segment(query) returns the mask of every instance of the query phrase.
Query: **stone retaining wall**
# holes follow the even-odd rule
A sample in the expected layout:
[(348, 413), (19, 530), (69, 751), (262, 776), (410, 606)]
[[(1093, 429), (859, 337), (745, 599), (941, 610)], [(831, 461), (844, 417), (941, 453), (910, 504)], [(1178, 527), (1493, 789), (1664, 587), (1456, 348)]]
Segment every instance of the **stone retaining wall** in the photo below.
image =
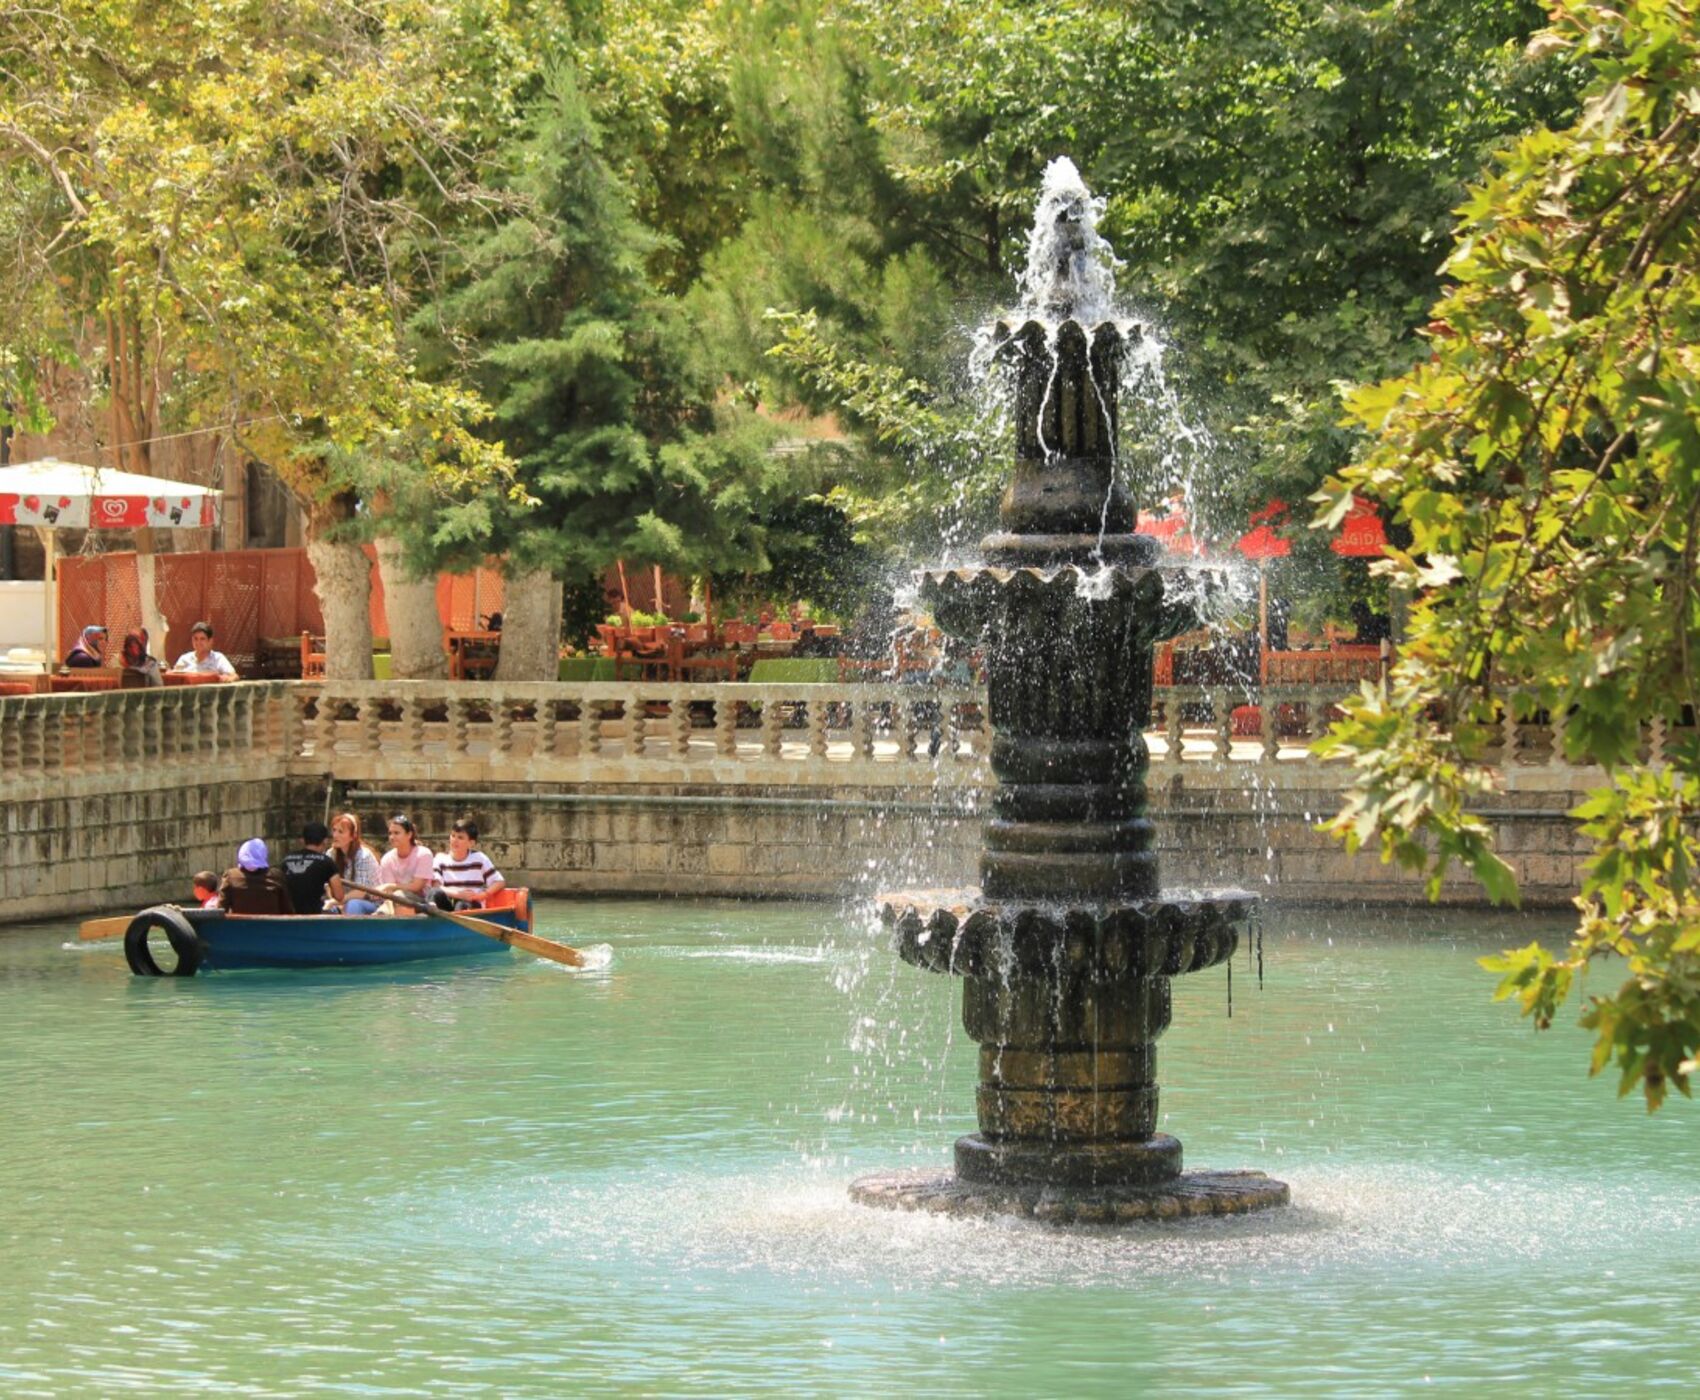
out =
[[(793, 789), (761, 788), (736, 792), (683, 788), (549, 790), (508, 786), (479, 798), (429, 796), (417, 785), (398, 793), (362, 786), (341, 795), (370, 830), (392, 811), (407, 811), (429, 844), (441, 838), (457, 817), (470, 810), (486, 835), (482, 845), (510, 879), (546, 893), (849, 898), (893, 888), (977, 884), (981, 816), (973, 803), (932, 804), (928, 794), (846, 789), (824, 799), (798, 799)], [(1169, 886), (1238, 885), (1284, 901), (1326, 904), (1426, 902), (1420, 882), (1368, 852), (1352, 856), (1316, 827), (1316, 817), (1334, 810), (1336, 792), (1291, 790), (1255, 804), (1243, 793), (1159, 792), (1152, 803), (1164, 882)], [(1577, 889), (1577, 858), (1590, 847), (1563, 814), (1581, 794), (1529, 794), (1492, 813), (1500, 851), (1514, 867), (1527, 907), (1567, 905)], [(1446, 904), (1481, 904), (1480, 887), (1456, 872), (1442, 893)]]
[[(991, 786), (983, 695), (910, 686), (479, 685), (280, 683), (0, 699), (0, 921), (118, 909), (185, 895), (190, 871), (229, 866), (238, 842), (257, 833), (282, 844), (325, 810), (327, 782), (338, 805), (352, 805), (381, 845), (383, 817), (407, 809), (432, 845), (468, 810), (487, 831), (486, 848), (510, 878), (548, 893), (841, 897), (898, 885), (953, 886), (976, 881), (982, 807)], [(1350, 857), (1314, 825), (1338, 806), (1342, 770), (1315, 761), (1304, 745), (1332, 699), (1322, 692), (1289, 690), (1250, 736), (1229, 723), (1231, 697), (1169, 691), (1166, 721), (1150, 733), (1152, 803), (1166, 885), (1236, 884), (1298, 902), (1421, 901), (1418, 883), (1369, 854)], [(1563, 814), (1601, 774), (1563, 761), (1552, 731), (1507, 722), (1500, 761), (1502, 788), (1488, 812), (1529, 904), (1564, 904), (1574, 895), (1585, 845)], [(1480, 902), (1478, 887), (1460, 875), (1446, 890), (1453, 902)], [(1650, 736), (1655, 762), (1666, 736)]]
[(241, 842), (257, 834), (280, 842), (306, 802), (297, 785), (283, 775), (261, 776), (242, 781), (169, 775), (139, 791), (79, 792), (57, 797), (36, 797), (0, 803), (5, 835), (4, 860), (0, 862), (0, 894), (8, 921), (43, 919), (62, 914), (133, 909), (161, 901), (186, 902), (191, 898), (190, 878), (197, 869), (228, 869)]

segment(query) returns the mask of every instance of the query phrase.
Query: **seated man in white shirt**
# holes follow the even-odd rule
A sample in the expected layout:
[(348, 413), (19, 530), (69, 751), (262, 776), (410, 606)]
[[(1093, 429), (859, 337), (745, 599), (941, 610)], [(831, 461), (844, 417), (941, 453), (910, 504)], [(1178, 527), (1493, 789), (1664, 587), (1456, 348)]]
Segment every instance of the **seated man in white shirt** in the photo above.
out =
[(469, 817), (455, 822), (451, 830), (448, 851), (435, 854), (433, 863), (436, 888), (432, 896), (440, 908), (451, 909), (463, 905), (480, 905), (505, 887), (505, 881), (486, 855), (476, 848), (479, 828)]
[(180, 656), (172, 667), (173, 672), (192, 672), (204, 674), (217, 674), (223, 678), (233, 680), (237, 678), (235, 668), (222, 653), (212, 649), (213, 627), (208, 621), (197, 621), (192, 628), (190, 636), (193, 649)]

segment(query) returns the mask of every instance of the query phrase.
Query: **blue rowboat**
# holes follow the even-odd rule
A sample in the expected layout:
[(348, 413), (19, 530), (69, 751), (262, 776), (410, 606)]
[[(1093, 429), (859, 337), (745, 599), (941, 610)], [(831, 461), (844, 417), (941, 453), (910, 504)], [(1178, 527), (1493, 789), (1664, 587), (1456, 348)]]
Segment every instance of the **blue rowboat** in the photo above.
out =
[[(237, 915), (222, 911), (158, 906), (138, 913), (125, 931), (125, 954), (132, 971), (140, 975), (192, 975), (199, 970), (279, 969), (387, 965), (431, 959), (468, 957), (507, 953), (507, 943), (434, 915)], [(461, 911), (500, 927), (529, 933), (532, 919), (524, 890), (511, 908)]]

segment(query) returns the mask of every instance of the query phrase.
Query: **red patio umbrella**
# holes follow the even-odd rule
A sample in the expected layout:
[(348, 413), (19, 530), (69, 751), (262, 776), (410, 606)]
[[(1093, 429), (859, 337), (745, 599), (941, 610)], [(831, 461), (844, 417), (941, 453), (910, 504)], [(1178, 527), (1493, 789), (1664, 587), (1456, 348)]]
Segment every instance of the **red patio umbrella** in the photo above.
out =
[(1161, 540), (1167, 553), (1194, 556), (1203, 554), (1203, 548), (1190, 533), (1190, 524), (1184, 511), (1174, 502), (1170, 502), (1160, 511), (1138, 511), (1134, 527), (1134, 533), (1149, 535)]
[(1385, 551), (1387, 540), (1381, 513), (1376, 505), (1354, 495), (1338, 535), (1330, 543), (1331, 550), (1342, 557), (1380, 557)]
[(1291, 542), (1275, 529), (1286, 517), (1289, 508), (1281, 500), (1272, 500), (1262, 509), (1254, 513), (1248, 522), (1254, 527), (1236, 541), (1233, 549), (1259, 564), (1259, 629), (1261, 674), (1261, 655), (1268, 651), (1268, 610), (1267, 577), (1263, 566), (1268, 559), (1289, 556), (1292, 551)]

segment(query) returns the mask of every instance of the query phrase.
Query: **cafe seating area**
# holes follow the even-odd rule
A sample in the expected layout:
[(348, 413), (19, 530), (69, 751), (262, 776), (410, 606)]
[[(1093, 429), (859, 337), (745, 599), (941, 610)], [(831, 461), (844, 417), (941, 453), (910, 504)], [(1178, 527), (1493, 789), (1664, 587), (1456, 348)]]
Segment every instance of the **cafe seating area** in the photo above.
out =
[(748, 678), (762, 662), (789, 659), (804, 651), (819, 656), (836, 650), (841, 631), (836, 625), (806, 621), (750, 622), (733, 620), (718, 625), (707, 622), (640, 624), (603, 623), (596, 627), (595, 648), (598, 655), (612, 661), (615, 679), (641, 679), (674, 682), (733, 682)]

